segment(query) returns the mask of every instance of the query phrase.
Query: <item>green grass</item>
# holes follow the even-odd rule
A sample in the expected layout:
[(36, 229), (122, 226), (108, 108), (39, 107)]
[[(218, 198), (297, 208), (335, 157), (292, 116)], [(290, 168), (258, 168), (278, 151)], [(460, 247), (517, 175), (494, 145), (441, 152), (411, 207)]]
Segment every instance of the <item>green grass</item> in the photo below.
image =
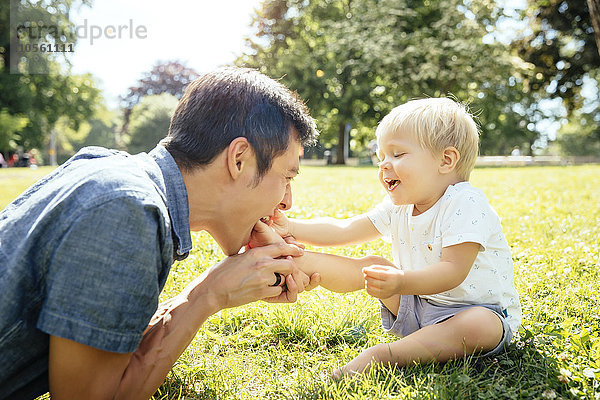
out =
[[(427, 365), (401, 369), (382, 369), (356, 381), (330, 382), (328, 372), (353, 358), (366, 346), (396, 339), (381, 331), (377, 302), (364, 292), (339, 295), (320, 289), (302, 295), (297, 303), (289, 305), (272, 305), (260, 302), (222, 312), (209, 318), (153, 399), (487, 399), (600, 398), (600, 276), (600, 166), (548, 167), (475, 169), (471, 184), (482, 189), (502, 219), (505, 233), (512, 248), (517, 286), (524, 311), (523, 326), (507, 353), (485, 360), (459, 360), (442, 365)], [(294, 186), (294, 205), (290, 215), (301, 218), (326, 216), (344, 217), (367, 211), (385, 195), (378, 185), (374, 168), (304, 167)], [(174, 265), (162, 296), (165, 300), (178, 292), (201, 271), (221, 259), (224, 255), (207, 234), (194, 234), (194, 248), (189, 258)], [(15, 194), (37, 178), (32, 175), (12, 178), (13, 171), (0, 170), (2, 190), (1, 207)], [(376, 253), (391, 258), (391, 246), (381, 240), (364, 245), (321, 250), (352, 256)]]
[(37, 169), (23, 168), (0, 168), (0, 209), (2, 209), (28, 187), (45, 175), (52, 171), (53, 167), (42, 167)]

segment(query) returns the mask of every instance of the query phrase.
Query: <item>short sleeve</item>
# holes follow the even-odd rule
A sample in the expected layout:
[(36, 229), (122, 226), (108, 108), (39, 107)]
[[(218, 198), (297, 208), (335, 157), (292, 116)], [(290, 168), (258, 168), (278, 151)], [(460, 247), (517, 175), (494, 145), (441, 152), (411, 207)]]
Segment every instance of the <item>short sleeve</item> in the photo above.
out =
[(394, 205), (388, 196), (386, 196), (381, 203), (376, 206), (368, 212), (367, 211), (367, 216), (386, 241), (390, 241), (392, 234), (392, 216), (395, 209)]
[(44, 298), (37, 326), (43, 332), (107, 351), (124, 353), (136, 350), (141, 340), (142, 334), (157, 307), (160, 288), (160, 276), (164, 268), (164, 259), (161, 254), (160, 215), (156, 207), (144, 203), (139, 199), (126, 197), (108, 201), (80, 214), (63, 236), (50, 259)]
[(442, 247), (446, 247), (462, 243), (469, 242), (479, 243), (481, 246), (480, 251), (484, 251), (488, 243), (488, 239), (498, 223), (497, 216), (492, 209), (483, 194), (475, 191), (464, 191), (458, 193), (444, 213), (444, 218), (442, 232)]

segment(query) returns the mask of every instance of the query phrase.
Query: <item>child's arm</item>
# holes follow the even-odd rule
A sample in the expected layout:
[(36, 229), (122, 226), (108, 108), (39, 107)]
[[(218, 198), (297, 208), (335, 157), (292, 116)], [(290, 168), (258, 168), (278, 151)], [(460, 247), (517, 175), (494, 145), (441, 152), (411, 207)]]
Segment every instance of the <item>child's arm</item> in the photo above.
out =
[(443, 248), (440, 262), (431, 265), (421, 270), (400, 270), (392, 267), (375, 265), (363, 269), (366, 288), (368, 293), (375, 297), (384, 299), (396, 294), (405, 294), (420, 295), (437, 294), (455, 288), (465, 280), (475, 260), (481, 244), (472, 242), (466, 242)]
[(299, 269), (309, 276), (318, 273), (321, 278), (320, 285), (331, 291), (342, 293), (365, 289), (365, 281), (363, 273), (363, 268), (376, 264), (379, 265), (388, 265), (392, 266), (393, 264), (383, 257), (377, 256), (368, 256), (356, 259), (347, 257), (329, 254), (305, 251), (303, 256), (293, 258)]
[(348, 245), (366, 242), (381, 237), (381, 233), (377, 230), (366, 214), (361, 215), (346, 219), (322, 218), (310, 220), (295, 220), (289, 219), (278, 209), (273, 218), (273, 222), (272, 226), (283, 238), (291, 236), (301, 242), (317, 246), (339, 246)]
[[(365, 288), (365, 282), (363, 274), (363, 268), (376, 264), (393, 266), (393, 264), (385, 258), (377, 256), (368, 256), (358, 259), (322, 253), (311, 252), (305, 251), (303, 255), (294, 259), (297, 266), (304, 274), (311, 277), (311, 284), (314, 276), (320, 277), (320, 285), (331, 291), (342, 293), (354, 291)], [(275, 243), (283, 242), (282, 237), (270, 227), (259, 220), (253, 230), (248, 247), (254, 247), (263, 246)]]

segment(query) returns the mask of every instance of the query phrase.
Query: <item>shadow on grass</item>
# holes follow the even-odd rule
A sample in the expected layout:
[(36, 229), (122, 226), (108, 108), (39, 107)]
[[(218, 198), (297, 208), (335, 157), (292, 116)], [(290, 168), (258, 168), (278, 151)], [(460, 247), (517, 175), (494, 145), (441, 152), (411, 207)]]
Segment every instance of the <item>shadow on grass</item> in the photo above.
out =
[(531, 343), (519, 342), (518, 346), (513, 343), (505, 353), (493, 358), (480, 359), (474, 358), (461, 359), (442, 364), (417, 365), (406, 368), (390, 367), (373, 371), (358, 379), (348, 379), (337, 382), (329, 380), (322, 375), (313, 377), (312, 384), (300, 383), (295, 387), (281, 387), (266, 388), (270, 395), (236, 392), (227, 382), (227, 377), (220, 377), (221, 382), (206, 382), (207, 375), (198, 369), (186, 372), (184, 378), (172, 372), (153, 398), (157, 400), (255, 398), (312, 400), (323, 399), (382, 399), (386, 398), (437, 399), (506, 399), (574, 398), (568, 386), (559, 381), (560, 370), (556, 360), (545, 356)]
[(471, 358), (461, 359), (442, 364), (417, 365), (405, 368), (393, 367), (372, 371), (360, 378), (343, 380), (339, 382), (322, 382), (310, 388), (302, 389), (289, 398), (306, 400), (313, 399), (334, 399), (345, 398), (360, 399), (383, 398), (440, 399), (535, 399), (574, 398), (567, 386), (559, 381), (560, 370), (556, 360), (544, 356), (530, 343), (517, 345), (513, 343), (506, 352), (496, 357), (483, 359)]

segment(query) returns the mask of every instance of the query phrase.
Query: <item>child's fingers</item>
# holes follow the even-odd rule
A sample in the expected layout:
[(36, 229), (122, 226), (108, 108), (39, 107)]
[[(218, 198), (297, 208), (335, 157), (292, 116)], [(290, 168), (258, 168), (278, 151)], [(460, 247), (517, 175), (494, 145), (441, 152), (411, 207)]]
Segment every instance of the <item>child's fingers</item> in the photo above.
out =
[(388, 268), (384, 267), (386, 266), (380, 266), (376, 265), (374, 266), (366, 267), (362, 269), (362, 271), (365, 277), (368, 277), (380, 280), (385, 280), (387, 277)]
[(372, 273), (376, 273), (387, 272), (396, 268), (388, 266), (382, 265), (370, 265), (372, 266), (365, 267), (363, 268), (363, 272), (367, 271)]
[(366, 286), (365, 288), (368, 294), (374, 297), (379, 298), (385, 298), (385, 297), (382, 292), (382, 289), (374, 286), (372, 285), (366, 284)]
[(365, 283), (366, 287), (371, 287), (379, 290), (382, 288), (385, 281), (373, 278), (367, 277), (365, 279)]
[(392, 269), (394, 269), (396, 268), (388, 265), (375, 264), (368, 267), (365, 268), (367, 268), (375, 270), (384, 271), (388, 271)]
[(286, 243), (295, 245), (300, 248), (305, 249), (305, 245), (299, 242), (292, 236), (285, 236), (287, 237), (283, 237), (283, 239)]

